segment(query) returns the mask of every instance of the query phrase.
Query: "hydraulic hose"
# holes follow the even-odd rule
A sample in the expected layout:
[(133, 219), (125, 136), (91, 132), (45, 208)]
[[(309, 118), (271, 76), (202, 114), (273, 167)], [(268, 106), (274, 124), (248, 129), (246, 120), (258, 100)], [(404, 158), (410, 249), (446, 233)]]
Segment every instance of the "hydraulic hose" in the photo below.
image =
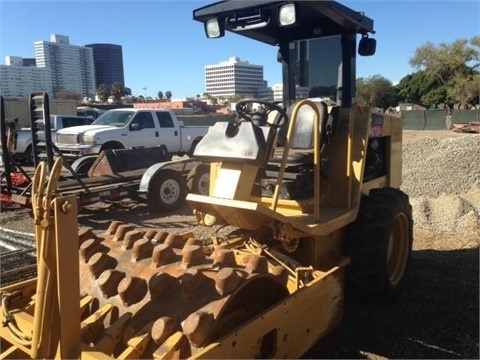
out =
[(18, 327), (14, 321), (14, 319), (10, 312), (8, 308), (8, 301), (9, 297), (13, 295), (14, 294), (3, 295), (2, 300), (2, 313), (5, 320), (5, 325), (7, 325), (7, 328), (14, 341), (24, 346), (31, 347), (31, 337), (27, 335), (20, 329)]

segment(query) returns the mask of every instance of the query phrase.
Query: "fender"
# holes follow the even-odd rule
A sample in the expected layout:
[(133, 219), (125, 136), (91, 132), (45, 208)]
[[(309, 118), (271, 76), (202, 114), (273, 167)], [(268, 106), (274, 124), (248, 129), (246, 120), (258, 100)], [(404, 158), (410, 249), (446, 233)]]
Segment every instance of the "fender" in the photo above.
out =
[(191, 169), (196, 165), (200, 163), (200, 161), (193, 159), (188, 158), (186, 159), (182, 159), (163, 162), (158, 163), (151, 166), (147, 169), (143, 175), (140, 183), (138, 193), (148, 193), (152, 179), (153, 179), (162, 171), (168, 169), (180, 172), (185, 177)]

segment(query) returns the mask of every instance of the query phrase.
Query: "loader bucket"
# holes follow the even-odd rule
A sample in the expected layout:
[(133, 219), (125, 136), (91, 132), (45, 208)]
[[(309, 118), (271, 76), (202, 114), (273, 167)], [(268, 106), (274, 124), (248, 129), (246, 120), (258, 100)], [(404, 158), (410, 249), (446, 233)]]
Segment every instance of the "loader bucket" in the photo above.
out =
[(113, 149), (101, 151), (99, 155), (87, 173), (89, 177), (101, 176), (105, 176), (147, 168), (156, 163), (167, 161), (171, 160), (171, 156), (165, 146), (159, 146), (128, 149)]

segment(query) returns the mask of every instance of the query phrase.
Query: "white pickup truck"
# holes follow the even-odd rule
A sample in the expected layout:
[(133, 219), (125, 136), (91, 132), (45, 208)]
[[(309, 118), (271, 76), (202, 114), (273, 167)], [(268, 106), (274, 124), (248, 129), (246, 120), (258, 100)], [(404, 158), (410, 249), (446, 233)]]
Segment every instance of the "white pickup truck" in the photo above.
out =
[(85, 156), (99, 154), (101, 150), (114, 149), (124, 149), (160, 145), (165, 145), (169, 153), (178, 155), (193, 154), (196, 145), (208, 130), (208, 126), (190, 126), (186, 127), (178, 120), (173, 112), (169, 110), (151, 109), (113, 109), (106, 112), (89, 125), (72, 127), (60, 130), (56, 134), (55, 143), (67, 159), (73, 160)]
[[(17, 131), (16, 140), (14, 144), (15, 158), (18, 160), (24, 160), (28, 163), (33, 163), (32, 138), (31, 128), (22, 128)], [(87, 125), (93, 122), (93, 119), (85, 116), (65, 115), (50, 115), (50, 124), (52, 139), (56, 138), (55, 137), (54, 133), (61, 129), (74, 126)], [(44, 124), (39, 124), (39, 131), (37, 134), (40, 141), (45, 141), (44, 128)]]

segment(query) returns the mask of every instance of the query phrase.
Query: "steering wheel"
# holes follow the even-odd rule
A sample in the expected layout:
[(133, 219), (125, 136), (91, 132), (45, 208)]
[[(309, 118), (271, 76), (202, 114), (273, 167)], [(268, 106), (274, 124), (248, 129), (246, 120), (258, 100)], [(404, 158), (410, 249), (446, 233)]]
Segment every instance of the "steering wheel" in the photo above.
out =
[[(277, 129), (283, 127), (288, 121), (288, 116), (285, 110), (279, 105), (272, 102), (265, 101), (261, 100), (245, 99), (237, 102), (235, 108), (240, 119), (250, 122), (258, 126), (263, 126), (267, 125), (273, 128)], [(268, 123), (268, 115), (273, 111), (277, 111), (279, 114), (279, 116), (274, 123)], [(251, 106), (253, 103), (262, 105), (262, 107), (256, 110), (252, 110)]]

